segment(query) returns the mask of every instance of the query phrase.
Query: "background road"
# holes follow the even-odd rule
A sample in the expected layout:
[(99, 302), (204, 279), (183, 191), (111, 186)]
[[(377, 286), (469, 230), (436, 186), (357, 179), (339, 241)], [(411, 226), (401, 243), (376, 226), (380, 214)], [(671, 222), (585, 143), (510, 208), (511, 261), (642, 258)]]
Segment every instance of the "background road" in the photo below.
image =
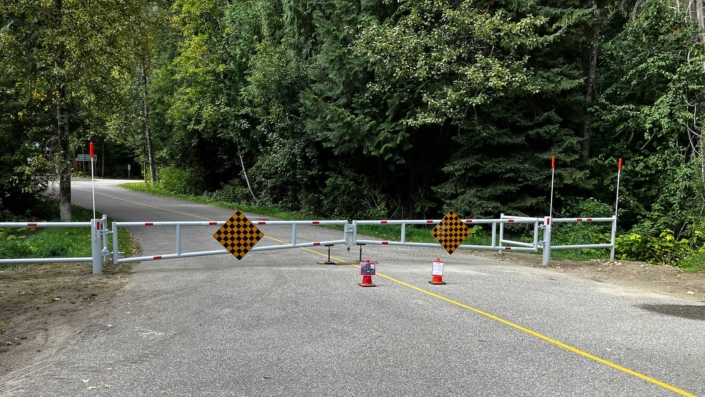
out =
[[(651, 294), (535, 268), (523, 267), (459, 252), (450, 256), (440, 249), (367, 246), (362, 257), (380, 262), (374, 288), (361, 288), (358, 267), (317, 265), (324, 256), (303, 249), (249, 253), (241, 262), (228, 255), (146, 262), (136, 265), (132, 282), (116, 299), (117, 309), (78, 343), (64, 351), (23, 383), (23, 394), (35, 396), (155, 396), (242, 396), (265, 395), (302, 396), (335, 395), (417, 396), (440, 395), (515, 396), (652, 396), (705, 395), (705, 321), (662, 315), (640, 308), (644, 305), (698, 305), (693, 302)], [(97, 209), (120, 221), (226, 220), (233, 211), (118, 189), (116, 181), (97, 181)], [(174, 253), (174, 227), (131, 228), (144, 256)], [(183, 251), (220, 249), (211, 227), (184, 228)], [(315, 227), (299, 228), (299, 242), (339, 239), (342, 232)], [(431, 261), (439, 255), (446, 263), (445, 286), (429, 286)], [(74, 181), (73, 196), (75, 204), (90, 207), (90, 182)], [(290, 227), (262, 226), (265, 235), (289, 242)], [(349, 262), (358, 260), (357, 246), (349, 252), (337, 245), (332, 255)], [(258, 244), (280, 244), (267, 238)], [(267, 219), (247, 213), (250, 220)]]

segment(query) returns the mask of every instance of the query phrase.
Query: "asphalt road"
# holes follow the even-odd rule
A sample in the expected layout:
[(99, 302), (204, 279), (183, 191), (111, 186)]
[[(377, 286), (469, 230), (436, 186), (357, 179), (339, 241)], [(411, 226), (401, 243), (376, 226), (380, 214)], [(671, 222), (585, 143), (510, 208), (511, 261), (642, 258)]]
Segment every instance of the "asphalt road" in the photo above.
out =
[[(461, 252), (450, 256), (440, 249), (379, 246), (366, 247), (362, 256), (379, 262), (376, 288), (361, 288), (358, 268), (348, 265), (320, 266), (325, 250), (289, 250), (249, 253), (241, 262), (228, 255), (144, 262), (137, 265), (131, 283), (116, 299), (116, 310), (73, 346), (65, 350), (24, 381), (20, 395), (43, 396), (345, 396), (349, 395), (404, 396), (454, 395), (479, 396), (662, 396), (705, 395), (705, 322), (660, 314), (642, 309), (641, 305), (692, 305), (696, 303), (647, 293), (535, 268), (522, 267)], [(96, 183), (97, 209), (121, 221), (226, 220), (233, 211), (122, 190), (112, 180)], [(131, 228), (143, 256), (174, 253), (174, 227)], [(211, 236), (217, 227), (184, 228), (183, 251), (199, 251), (221, 248)], [(342, 233), (313, 226), (299, 228), (299, 242), (337, 239)], [(429, 285), (431, 260), (439, 255), (446, 263), (445, 286)], [(90, 206), (90, 183), (75, 180), (72, 197), (77, 205)], [(291, 233), (289, 227), (263, 226), (264, 234), (288, 243)], [(357, 261), (358, 250), (335, 246), (332, 255), (346, 261)], [(281, 244), (267, 238), (259, 244)], [(247, 214), (251, 220), (263, 220), (261, 216)]]

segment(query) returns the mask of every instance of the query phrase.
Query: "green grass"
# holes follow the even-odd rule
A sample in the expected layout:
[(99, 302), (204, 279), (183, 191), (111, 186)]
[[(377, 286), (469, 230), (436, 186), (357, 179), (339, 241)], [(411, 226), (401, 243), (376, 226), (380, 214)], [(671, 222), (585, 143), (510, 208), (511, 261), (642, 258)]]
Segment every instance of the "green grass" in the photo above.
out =
[[(74, 228), (0, 228), (0, 258), (4, 259), (67, 257), (91, 257), (91, 243), (90, 228), (86, 227)], [(53, 201), (48, 200), (38, 203), (42, 208), (38, 213), (44, 214), (46, 218), (17, 220), (19, 222), (25, 221), (29, 222), (58, 221), (58, 206)], [(124, 229), (119, 230), (120, 250), (131, 254), (133, 249), (129, 232)], [(72, 221), (81, 222), (90, 221), (93, 211), (80, 207), (73, 207), (73, 216)], [(0, 268), (18, 266), (16, 265), (0, 265)], [(109, 248), (112, 249), (112, 238), (109, 238)], [(46, 214), (55, 214), (55, 217), (46, 216)], [(109, 219), (109, 227), (113, 221)]]
[(307, 220), (312, 218), (309, 214), (286, 211), (274, 206), (260, 206), (236, 203), (213, 200), (205, 196), (199, 195), (178, 194), (142, 182), (128, 183), (119, 185), (119, 187), (131, 190), (160, 196), (164, 197), (175, 198), (187, 201), (230, 209), (236, 209), (242, 211), (275, 218), (283, 220)]
[(700, 272), (701, 273), (705, 272), (705, 252), (701, 252), (694, 255), (688, 257), (681, 261), (680, 266), (683, 270), (687, 272), (696, 273)]

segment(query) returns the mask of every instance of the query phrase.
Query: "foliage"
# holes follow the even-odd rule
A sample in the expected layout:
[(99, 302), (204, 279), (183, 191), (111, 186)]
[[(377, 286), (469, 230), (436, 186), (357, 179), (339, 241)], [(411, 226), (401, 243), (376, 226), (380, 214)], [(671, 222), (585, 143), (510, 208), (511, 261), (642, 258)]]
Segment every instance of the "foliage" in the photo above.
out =
[[(90, 228), (84, 228), (0, 228), (0, 258), (39, 258), (62, 257), (91, 257), (90, 236)], [(59, 214), (58, 205), (56, 201), (45, 198), (33, 201), (28, 212), (22, 215), (16, 216), (9, 220), (16, 222), (31, 221), (40, 222), (49, 221), (59, 221)], [(132, 245), (129, 232), (122, 228), (119, 236), (121, 244), (120, 251), (132, 253)], [(74, 207), (73, 211), (74, 221), (89, 221), (92, 216), (91, 210), (78, 207)]]
[[(70, 126), (70, 153), (92, 140), (107, 148), (106, 175), (123, 176), (128, 162), (135, 168), (147, 159), (147, 130), (150, 134), (156, 162), (164, 174), (152, 191), (227, 205), (249, 205), (285, 216), (304, 213), (337, 218), (432, 218), (450, 209), (469, 217), (496, 217), (501, 213), (540, 216), (550, 213), (551, 156), (557, 156), (553, 213), (558, 216), (612, 216), (615, 198), (617, 157), (626, 159), (620, 182), (619, 233), (635, 233), (642, 240), (621, 239), (622, 255), (683, 264), (696, 253), (700, 238), (696, 233), (705, 213), (705, 154), (702, 136), (705, 81), (702, 33), (692, 19), (677, 14), (664, 1), (516, 0), (355, 0), (115, 0), (93, 3), (63, 0), (66, 11), (76, 17), (61, 25), (54, 8), (58, 3), (22, 0), (0, 4), (0, 185), (3, 213), (25, 214), (28, 202), (67, 159), (58, 132), (57, 106), (65, 104)], [(567, 242), (604, 241), (611, 232), (606, 224), (556, 225), (554, 236)]]
[(160, 169), (158, 175), (158, 186), (167, 191), (179, 194), (197, 194), (201, 193), (201, 187), (200, 179), (195, 170), (186, 168), (180, 168), (173, 166), (168, 166)]

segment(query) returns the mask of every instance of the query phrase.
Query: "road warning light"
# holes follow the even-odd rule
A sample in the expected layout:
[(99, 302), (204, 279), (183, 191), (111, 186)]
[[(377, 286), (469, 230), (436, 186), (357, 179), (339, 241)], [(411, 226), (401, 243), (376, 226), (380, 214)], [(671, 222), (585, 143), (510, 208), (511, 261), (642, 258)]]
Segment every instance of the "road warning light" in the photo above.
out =
[(440, 258), (436, 258), (432, 263), (432, 280), (428, 283), (436, 285), (443, 285), (447, 284), (443, 281), (444, 261), (443, 263)]
[(370, 262), (370, 260), (366, 260), (365, 262), (360, 262), (360, 273), (362, 276), (362, 282), (357, 284), (362, 287), (377, 287), (372, 281), (372, 276), (376, 274), (376, 262)]

